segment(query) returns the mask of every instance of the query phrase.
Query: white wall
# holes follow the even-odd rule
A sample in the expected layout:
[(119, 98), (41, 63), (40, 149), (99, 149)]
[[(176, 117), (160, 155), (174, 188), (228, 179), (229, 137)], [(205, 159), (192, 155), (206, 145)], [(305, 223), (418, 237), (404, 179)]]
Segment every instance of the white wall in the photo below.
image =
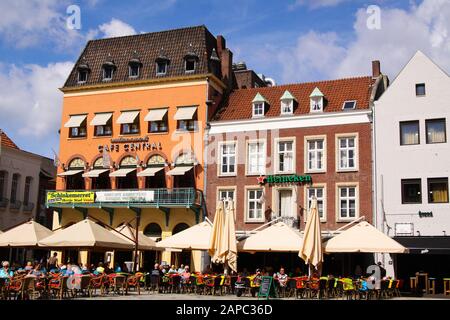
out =
[[(442, 177), (450, 178), (450, 77), (423, 54), (419, 51), (406, 66), (384, 94), (375, 104), (376, 176), (376, 199), (377, 227), (387, 232), (382, 216), (383, 209), (382, 202), (383, 201), (387, 225), (392, 228), (389, 232), (390, 237), (395, 235), (395, 223), (409, 222), (414, 224), (414, 235), (417, 236), (419, 231), (421, 236), (442, 235), (444, 230), (450, 236), (450, 204), (429, 204), (427, 194), (427, 178)], [(425, 119), (446, 118), (447, 142), (442, 144), (426, 144)], [(401, 179), (422, 178), (422, 204), (402, 204), (401, 191)], [(400, 146), (400, 133), (399, 122), (412, 120), (420, 120), (420, 145), (408, 146)], [(426, 83), (426, 97), (416, 97), (415, 88), (416, 83)], [(418, 211), (426, 212), (430, 211), (434, 214), (432, 218), (419, 218)]]
[(19, 173), (20, 177), (17, 195), (17, 200), (22, 201), (23, 203), (25, 186), (25, 180), (28, 175), (33, 178), (30, 191), (29, 202), (34, 203), (34, 207), (31, 213), (23, 213), (23, 204), (20, 210), (11, 212), (9, 209), (9, 204), (6, 210), (0, 208), (0, 230), (3, 230), (27, 220), (30, 218), (35, 216), (37, 205), (39, 181), (39, 176), (41, 165), (41, 157), (24, 151), (4, 147), (0, 156), (0, 171), (8, 171), (6, 191), (4, 196), (9, 199), (11, 194), (12, 177), (14, 173)]

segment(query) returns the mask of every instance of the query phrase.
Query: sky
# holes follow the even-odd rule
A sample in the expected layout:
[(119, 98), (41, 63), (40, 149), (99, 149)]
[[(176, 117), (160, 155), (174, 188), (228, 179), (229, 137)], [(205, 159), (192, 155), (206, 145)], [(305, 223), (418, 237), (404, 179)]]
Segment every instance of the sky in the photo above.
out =
[[(61, 120), (62, 94), (59, 90), (88, 40), (171, 29), (204, 24), (215, 35), (223, 35), (234, 54), (234, 61), (245, 61), (248, 67), (273, 79), (279, 84), (351, 77), (371, 74), (371, 60), (380, 60), (383, 73), (387, 74), (392, 81), (417, 50), (421, 50), (442, 67), (445, 71), (450, 72), (450, 0), (266, 0), (166, 0), (162, 1), (148, 0), (71, 0), (1, 0), (0, 10), (3, 14), (0, 20), (0, 126), (22, 149), (53, 158), (53, 150), (58, 151), (59, 143), (58, 131)], [(66, 10), (76, 4), (80, 9), (81, 27), (77, 29), (67, 28), (67, 20), (73, 13)]]

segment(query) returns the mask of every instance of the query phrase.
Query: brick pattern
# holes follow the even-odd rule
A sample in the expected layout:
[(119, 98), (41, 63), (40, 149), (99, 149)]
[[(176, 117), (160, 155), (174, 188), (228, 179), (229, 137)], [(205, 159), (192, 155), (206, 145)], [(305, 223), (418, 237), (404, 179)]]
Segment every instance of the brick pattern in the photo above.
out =
[[(267, 159), (266, 174), (274, 173), (275, 158), (271, 156), (275, 145), (274, 138), (295, 137), (296, 141), (296, 173), (301, 174), (305, 173), (304, 153), (305, 155), (304, 136), (326, 135), (327, 143), (327, 173), (311, 173), (313, 184), (326, 184), (326, 195), (327, 199), (326, 208), (326, 223), (322, 223), (322, 230), (334, 230), (346, 224), (337, 220), (336, 203), (336, 183), (359, 183), (359, 216), (364, 215), (367, 221), (372, 222), (372, 183), (371, 124), (359, 124), (328, 126), (280, 130), (278, 135), (274, 137), (272, 132), (258, 131), (257, 136), (253, 135), (251, 139), (267, 139)], [(218, 198), (217, 187), (236, 187), (237, 194), (236, 203), (236, 210), (237, 230), (250, 230), (258, 227), (262, 223), (245, 223), (245, 186), (258, 185), (256, 176), (246, 176), (245, 169), (245, 161), (247, 153), (245, 141), (249, 139), (245, 133), (237, 133), (233, 140), (238, 140), (238, 160), (237, 175), (233, 177), (219, 177), (217, 173), (218, 168), (216, 163), (219, 151), (218, 142), (224, 140), (222, 135), (210, 136), (208, 149), (217, 150), (211, 154), (215, 161), (208, 164), (207, 205), (209, 218), (213, 219), (215, 209)], [(357, 133), (359, 137), (358, 143), (359, 171), (342, 173), (336, 172), (336, 134), (346, 134), (348, 133)], [(297, 189), (297, 214), (301, 222), (300, 227), (304, 230), (305, 223), (305, 189), (300, 185)], [(272, 187), (265, 185), (265, 194), (266, 222), (270, 216), (270, 210), (278, 210), (272, 207)]]

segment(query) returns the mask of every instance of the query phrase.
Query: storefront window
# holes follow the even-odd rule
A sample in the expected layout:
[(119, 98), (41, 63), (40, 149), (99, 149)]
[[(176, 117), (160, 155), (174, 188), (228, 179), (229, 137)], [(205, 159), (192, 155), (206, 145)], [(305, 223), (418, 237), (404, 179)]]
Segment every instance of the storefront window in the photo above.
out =
[(401, 181), (402, 185), (402, 202), (403, 204), (407, 204), (422, 203), (421, 184), (421, 179), (405, 179)]
[(428, 197), (429, 203), (447, 203), (449, 202), (448, 195), (448, 178), (429, 178), (428, 181)]

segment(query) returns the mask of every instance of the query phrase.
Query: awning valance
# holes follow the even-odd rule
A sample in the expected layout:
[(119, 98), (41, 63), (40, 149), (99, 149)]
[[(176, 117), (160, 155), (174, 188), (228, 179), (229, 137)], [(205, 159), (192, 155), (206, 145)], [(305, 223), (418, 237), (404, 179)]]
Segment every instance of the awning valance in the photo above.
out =
[(166, 108), (160, 108), (162, 109), (158, 109), (150, 110), (149, 112), (146, 116), (144, 120), (148, 122), (153, 121), (162, 121), (164, 117), (167, 113), (168, 109)]
[(73, 128), (80, 127), (84, 120), (85, 121), (87, 117), (87, 115), (73, 115), (72, 117), (71, 115), (69, 121), (65, 123), (64, 127), (67, 128)]
[(111, 177), (125, 177), (130, 173), (136, 170), (136, 168), (123, 168), (121, 169), (120, 169), (111, 173), (110, 176)]
[(183, 175), (187, 172), (193, 168), (193, 166), (178, 166), (176, 167), (168, 172), (167, 171), (167, 175), (175, 176), (179, 176)]
[(117, 120), (117, 124), (132, 124), (135, 120), (138, 115), (139, 115), (139, 111), (123, 111)]
[(82, 172), (84, 172), (84, 170), (70, 170), (66, 171), (62, 173), (58, 174), (58, 176), (62, 177), (66, 176), (70, 176), (78, 174)]
[(114, 113), (99, 113), (101, 114), (96, 114), (90, 124), (92, 126), (102, 126), (106, 125), (111, 118), (113, 114)]
[(142, 177), (156, 176), (154, 175), (165, 168), (163, 167), (150, 167), (148, 168), (147, 168), (141, 172), (137, 174), (137, 176)]
[(108, 169), (94, 169), (82, 175), (84, 177), (92, 178), (96, 178), (100, 176), (99, 175), (108, 171), (110, 170)]
[(194, 115), (197, 110), (197, 107), (179, 107), (174, 117), (175, 120), (192, 120)]

